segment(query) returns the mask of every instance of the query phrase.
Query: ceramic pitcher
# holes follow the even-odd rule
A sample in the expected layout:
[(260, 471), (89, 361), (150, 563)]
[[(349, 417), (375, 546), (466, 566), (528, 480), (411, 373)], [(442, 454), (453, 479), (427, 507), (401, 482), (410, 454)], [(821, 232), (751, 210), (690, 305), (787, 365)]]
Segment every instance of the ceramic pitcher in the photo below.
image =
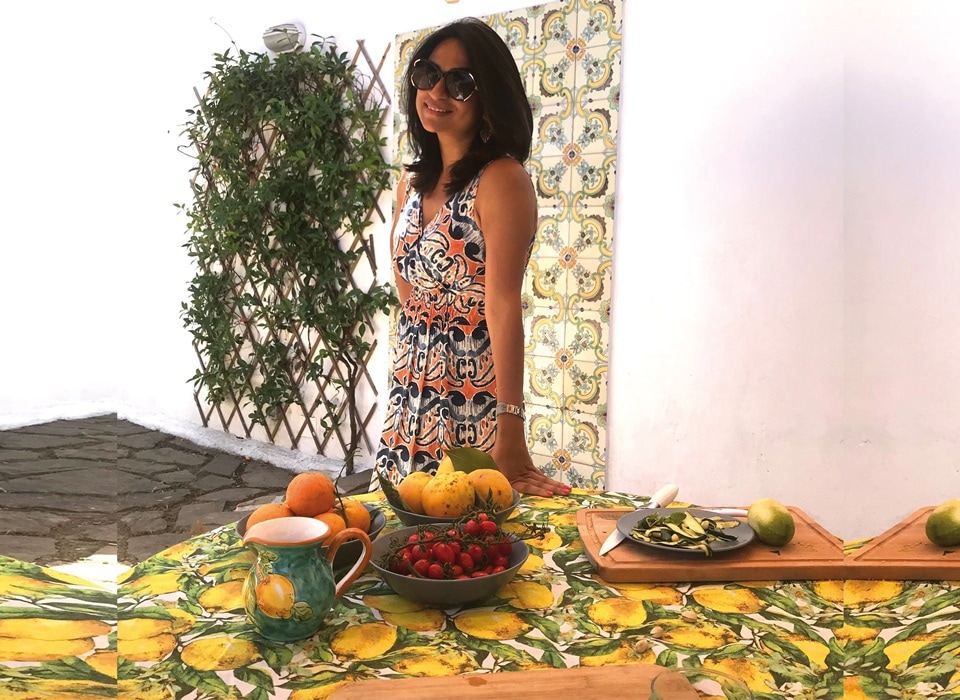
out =
[[(243, 537), (243, 544), (252, 547), (257, 552), (257, 561), (251, 568), (243, 587), (244, 606), (248, 619), (265, 638), (283, 642), (305, 639), (313, 635), (322, 627), (324, 619), (334, 603), (363, 570), (371, 557), (371, 543), (367, 534), (358, 528), (348, 528), (336, 534), (327, 542), (322, 542), (329, 532), (329, 527), (321, 521), (304, 517), (283, 517), (259, 522), (247, 529)], [(332, 562), (341, 544), (354, 539), (361, 540), (364, 551), (354, 565), (338, 580), (334, 576)]]

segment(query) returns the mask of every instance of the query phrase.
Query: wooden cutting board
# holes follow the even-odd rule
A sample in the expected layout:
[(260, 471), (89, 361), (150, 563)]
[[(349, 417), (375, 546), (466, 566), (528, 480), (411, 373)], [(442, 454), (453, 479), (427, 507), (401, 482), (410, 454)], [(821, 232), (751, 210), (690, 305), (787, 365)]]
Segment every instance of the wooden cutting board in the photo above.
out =
[(599, 556), (599, 549), (606, 538), (615, 528), (620, 516), (633, 511), (621, 509), (582, 509), (577, 512), (578, 526), (586, 554), (604, 580), (611, 582), (655, 582), (660, 583), (706, 581), (793, 580), (842, 579), (844, 560), (841, 540), (829, 533), (800, 509), (790, 506), (796, 527), (795, 537), (788, 545), (778, 548), (767, 546), (755, 540), (743, 548), (707, 557), (700, 554), (667, 552), (643, 546), (628, 540), (603, 556)]
[(855, 579), (925, 580), (960, 580), (960, 546), (945, 549), (930, 542), (925, 535), (926, 518), (935, 507), (929, 506), (920, 509), (858, 550), (847, 556), (846, 567), (846, 578)]
[[(526, 700), (553, 700), (576, 696), (589, 696), (613, 699), (626, 698), (649, 700), (651, 679), (668, 669), (660, 666), (645, 664), (623, 665), (625, 666), (537, 670), (499, 673), (471, 674), (456, 676), (376, 680), (364, 681), (337, 689), (330, 696), (330, 700), (396, 700), (400, 698), (433, 698), (448, 697), (469, 700), (503, 700), (507, 698), (522, 698)], [(687, 688), (670, 695), (671, 700), (698, 700), (699, 696), (691, 684), (686, 683)]]

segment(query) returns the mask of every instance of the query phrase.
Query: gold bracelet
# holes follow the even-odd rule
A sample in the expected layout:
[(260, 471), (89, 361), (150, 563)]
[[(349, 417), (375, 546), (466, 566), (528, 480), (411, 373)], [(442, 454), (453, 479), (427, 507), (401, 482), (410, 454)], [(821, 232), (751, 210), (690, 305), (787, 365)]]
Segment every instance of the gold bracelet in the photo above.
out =
[(503, 402), (498, 402), (496, 408), (496, 416), (498, 417), (503, 414), (509, 414), (517, 416), (522, 420), (525, 420), (525, 415), (524, 408), (521, 406), (514, 405)]

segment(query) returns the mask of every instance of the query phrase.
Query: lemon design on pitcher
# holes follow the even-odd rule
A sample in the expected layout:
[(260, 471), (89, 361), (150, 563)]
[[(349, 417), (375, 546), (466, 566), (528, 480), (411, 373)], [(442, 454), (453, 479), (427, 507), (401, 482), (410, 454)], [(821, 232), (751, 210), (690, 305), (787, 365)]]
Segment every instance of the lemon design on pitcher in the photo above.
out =
[(284, 576), (272, 573), (267, 575), (256, 585), (255, 593), (258, 608), (267, 616), (282, 619), (290, 619), (295, 602), (295, 594), (292, 582)]

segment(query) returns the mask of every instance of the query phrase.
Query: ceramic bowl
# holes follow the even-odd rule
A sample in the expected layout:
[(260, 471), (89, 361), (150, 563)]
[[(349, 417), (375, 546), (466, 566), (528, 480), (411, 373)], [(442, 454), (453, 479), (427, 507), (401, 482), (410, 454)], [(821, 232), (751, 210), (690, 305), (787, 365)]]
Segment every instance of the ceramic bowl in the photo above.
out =
[[(459, 519), (450, 517), (437, 517), (419, 514), (397, 508), (393, 508), (397, 517), (404, 525), (409, 526), (446, 523)], [(498, 525), (502, 525), (509, 517), (513, 512), (520, 500), (521, 494), (513, 489), (513, 501), (510, 506), (493, 514), (493, 516)]]
[(513, 579), (529, 555), (529, 548), (525, 542), (511, 537), (513, 544), (512, 552), (508, 559), (509, 565), (503, 572), (482, 577), (459, 580), (439, 580), (415, 577), (395, 573), (381, 566), (382, 561), (395, 543), (406, 541), (410, 535), (417, 532), (418, 527), (407, 527), (392, 531), (374, 543), (370, 563), (381, 577), (394, 592), (410, 600), (435, 607), (455, 607), (484, 600), (491, 597), (502, 587)]
[[(356, 540), (352, 540), (341, 545), (336, 554), (333, 563), (334, 574), (347, 570), (362, 556), (363, 550), (362, 542)], [(386, 519), (382, 511), (375, 507), (368, 504), (363, 504), (371, 515), (371, 523), (368, 535), (371, 541), (377, 537), (386, 524)], [(246, 530), (246, 525), (249, 515), (239, 520), (236, 526), (238, 535), (242, 538)]]

